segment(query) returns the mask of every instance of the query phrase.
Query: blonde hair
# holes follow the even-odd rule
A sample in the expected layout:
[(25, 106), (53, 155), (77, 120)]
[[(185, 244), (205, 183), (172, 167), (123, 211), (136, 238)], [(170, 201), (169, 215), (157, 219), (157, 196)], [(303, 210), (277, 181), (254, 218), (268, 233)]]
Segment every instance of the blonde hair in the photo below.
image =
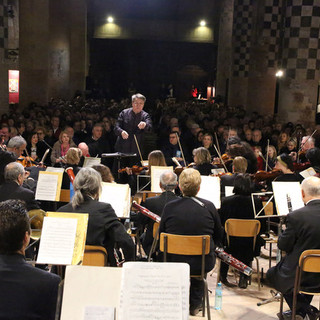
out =
[(155, 150), (151, 152), (150, 152), (148, 156), (148, 174), (150, 174), (151, 168), (151, 166), (167, 166), (165, 158), (163, 152), (159, 150)]
[(196, 161), (195, 159), (196, 165), (200, 165), (206, 163), (210, 163), (211, 161), (211, 155), (209, 151), (204, 147), (200, 147), (193, 150), (193, 156), (195, 156), (197, 157)]
[(191, 168), (182, 171), (179, 178), (179, 186), (184, 196), (195, 197), (198, 192), (200, 187), (201, 181), (201, 177), (199, 171)]
[(248, 164), (246, 159), (245, 158), (241, 156), (238, 156), (234, 158), (233, 163), (233, 172), (236, 173), (246, 173)]
[(71, 164), (75, 164), (75, 165), (79, 164), (82, 153), (80, 149), (72, 147), (67, 151), (66, 158), (67, 163)]
[(67, 135), (69, 140), (69, 145), (70, 143), (70, 138), (67, 132), (66, 131), (62, 131), (59, 136), (59, 142), (62, 143), (62, 138), (63, 134), (66, 134)]

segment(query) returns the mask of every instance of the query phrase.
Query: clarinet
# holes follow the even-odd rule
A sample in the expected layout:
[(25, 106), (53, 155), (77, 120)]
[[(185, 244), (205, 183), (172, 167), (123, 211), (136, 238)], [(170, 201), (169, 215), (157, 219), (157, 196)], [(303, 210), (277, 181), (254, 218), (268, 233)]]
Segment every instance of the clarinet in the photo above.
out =
[[(243, 273), (249, 277), (252, 273), (252, 268), (251, 268), (245, 264), (224, 251), (223, 248), (218, 248), (218, 246), (215, 250), (217, 257), (221, 259), (226, 264), (230, 265), (242, 273)], [(134, 201), (133, 200), (132, 206), (138, 210), (140, 212), (154, 221), (158, 223), (161, 221), (161, 217), (158, 215), (152, 212), (146, 208), (138, 204)]]

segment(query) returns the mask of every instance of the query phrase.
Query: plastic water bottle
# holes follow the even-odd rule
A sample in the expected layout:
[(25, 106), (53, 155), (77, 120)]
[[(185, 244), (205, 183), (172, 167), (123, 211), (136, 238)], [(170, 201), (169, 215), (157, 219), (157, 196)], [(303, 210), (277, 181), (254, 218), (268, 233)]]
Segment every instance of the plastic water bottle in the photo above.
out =
[(222, 308), (222, 286), (221, 282), (219, 282), (216, 288), (215, 293), (215, 310), (221, 310)]

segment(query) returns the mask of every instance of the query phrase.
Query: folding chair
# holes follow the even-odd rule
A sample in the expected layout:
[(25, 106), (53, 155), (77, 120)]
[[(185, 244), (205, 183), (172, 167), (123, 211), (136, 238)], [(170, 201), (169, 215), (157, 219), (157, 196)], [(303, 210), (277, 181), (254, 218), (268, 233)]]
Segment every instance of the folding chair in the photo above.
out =
[(202, 257), (201, 264), (201, 275), (191, 275), (191, 277), (201, 280), (204, 284), (204, 295), (202, 309), (202, 316), (205, 317), (205, 304), (207, 304), (207, 309), (208, 319), (211, 320), (209, 300), (208, 287), (206, 279), (205, 266), (205, 257), (210, 251), (210, 236), (208, 235), (189, 236), (164, 233), (160, 233), (160, 251), (164, 253), (164, 262), (168, 261), (167, 260), (167, 254), (186, 255), (198, 255)]
[(309, 291), (309, 290), (304, 288), (302, 291), (300, 287), (302, 275), (303, 272), (307, 272), (320, 273), (320, 249), (315, 249), (311, 250), (305, 250), (300, 256), (299, 261), (299, 265), (297, 266), (295, 280), (293, 298), (292, 319), (295, 319), (297, 303), (297, 294), (300, 293), (311, 295), (320, 295), (320, 292)]
[(107, 252), (105, 248), (101, 246), (96, 246), (86, 245), (85, 248), (84, 254), (83, 261), (82, 265), (89, 266), (106, 266), (107, 264)]
[[(227, 236), (227, 241), (229, 246), (230, 242), (230, 236), (239, 237), (252, 237), (253, 239), (253, 250), (255, 249), (256, 239), (256, 238), (259, 233), (261, 225), (260, 226), (260, 221), (256, 220), (238, 219), (228, 219), (225, 223), (225, 229)], [(257, 266), (258, 286), (258, 290), (260, 290), (260, 277), (259, 262), (256, 256), (255, 258)]]

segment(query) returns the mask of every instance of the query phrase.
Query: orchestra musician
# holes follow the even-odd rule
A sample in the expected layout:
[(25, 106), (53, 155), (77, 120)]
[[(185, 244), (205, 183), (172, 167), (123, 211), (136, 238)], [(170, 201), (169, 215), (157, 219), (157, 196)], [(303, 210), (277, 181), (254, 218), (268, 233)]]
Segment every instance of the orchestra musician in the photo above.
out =
[[(238, 219), (255, 219), (251, 195), (254, 190), (251, 178), (248, 174), (240, 174), (237, 174), (234, 180), (234, 190), (233, 188), (234, 195), (224, 198), (219, 211), (221, 222), (223, 226), (227, 220), (231, 218)], [(256, 243), (255, 250), (252, 250), (253, 246), (253, 238), (238, 238), (230, 237), (230, 244), (226, 249), (226, 251), (247, 265), (251, 266), (254, 256), (259, 256), (261, 247), (264, 243), (263, 239), (258, 235)], [(221, 261), (220, 274), (220, 281), (227, 286), (231, 286), (227, 279), (228, 265), (222, 262)], [(248, 277), (241, 272), (238, 286), (243, 289), (247, 288), (248, 282)], [(262, 208), (262, 201), (258, 198), (254, 198), (255, 207), (258, 213)], [(265, 223), (263, 223), (261, 230), (263, 234), (265, 227)]]
[[(167, 170), (160, 175), (160, 187), (162, 192), (161, 195), (147, 198), (145, 202), (142, 205), (157, 215), (161, 216), (164, 208), (166, 204), (179, 198), (173, 193), (178, 184), (177, 179), (177, 175), (171, 171)], [(153, 242), (153, 229), (154, 221), (144, 215), (140, 214), (137, 219), (137, 223), (141, 225), (143, 229), (146, 228), (145, 233), (141, 236), (143, 249), (148, 256)]]
[(288, 155), (283, 153), (277, 157), (276, 164), (274, 168), (277, 170), (281, 170), (282, 174), (275, 179), (274, 181), (287, 181), (291, 182), (295, 181), (300, 182), (303, 180), (303, 177), (294, 171), (293, 161), (292, 160), (291, 156)]
[(318, 177), (319, 177), (320, 173), (320, 149), (316, 147), (309, 149), (306, 153), (306, 157), (308, 161), (309, 161), (311, 166), (316, 172)]
[[(206, 257), (205, 272), (209, 272), (215, 266), (215, 256), (214, 252), (215, 246), (221, 244), (222, 230), (219, 216), (215, 207), (212, 202), (199, 198), (195, 198), (200, 188), (201, 178), (200, 174), (196, 169), (189, 168), (182, 171), (179, 180), (179, 187), (182, 192), (183, 197), (168, 203), (165, 207), (161, 219), (159, 233), (164, 232), (183, 235), (210, 235), (210, 252)], [(203, 282), (191, 277), (190, 294), (190, 314), (195, 315), (199, 312), (202, 306), (202, 302), (204, 291)], [(187, 262), (190, 266), (191, 274), (200, 274), (201, 262), (201, 257), (192, 256), (168, 255), (168, 261)]]
[(178, 141), (178, 137), (176, 132), (171, 131), (169, 135), (169, 141), (162, 149), (167, 165), (176, 167), (176, 165), (172, 160), (173, 157), (176, 158), (180, 165), (185, 166), (182, 156), (182, 153), (179, 146)]
[(247, 169), (247, 160), (243, 157), (239, 156), (234, 158), (232, 168), (232, 173), (230, 176), (229, 174), (220, 176), (221, 192), (221, 197), (222, 199), (225, 195), (225, 187), (228, 186), (234, 186), (234, 181), (238, 174), (242, 173), (242, 174), (246, 173)]
[(29, 319), (54, 320), (58, 293), (58, 288), (60, 281), (60, 277), (35, 267), (25, 261), (25, 251), (30, 241), (30, 223), (26, 208), (23, 202), (18, 200), (9, 200), (0, 203), (0, 279), (0, 299), (1, 319)]
[(204, 147), (200, 147), (198, 148), (193, 150), (193, 154), (194, 162), (193, 168), (199, 171), (200, 175), (204, 175), (207, 176), (211, 174), (211, 170), (216, 168), (216, 166), (212, 165), (211, 162), (211, 155), (209, 151)]
[(101, 185), (102, 181), (101, 176), (97, 171), (91, 168), (82, 168), (75, 178), (73, 186), (75, 192), (71, 202), (68, 204), (59, 208), (58, 212), (89, 213), (89, 219), (87, 231), (86, 244), (89, 245), (93, 245), (104, 246), (108, 253), (108, 261), (112, 266), (116, 266), (116, 260), (114, 256), (114, 249), (116, 245), (123, 250), (125, 260), (129, 261), (134, 259), (134, 244), (130, 237), (116, 215), (111, 205), (103, 202), (99, 202), (99, 198), (101, 191)]
[[(288, 214), (286, 218), (286, 227), (283, 233), (279, 235), (278, 244), (279, 249), (287, 253), (276, 266), (268, 270), (267, 275), (267, 279), (271, 286), (282, 293), (290, 309), (292, 309), (293, 301), (293, 290), (296, 271), (301, 253), (306, 250), (311, 249), (320, 249), (320, 243), (319, 231), (320, 227), (320, 179), (316, 177), (308, 177), (302, 183), (302, 196), (305, 206)], [(313, 295), (297, 294), (297, 314), (295, 319), (315, 319), (318, 312), (316, 308), (310, 305)], [(305, 272), (302, 276), (301, 287), (310, 289), (313, 291), (320, 289), (320, 278), (319, 274)], [(291, 310), (283, 312), (284, 319), (291, 319)], [(305, 317), (307, 313), (309, 317)]]

